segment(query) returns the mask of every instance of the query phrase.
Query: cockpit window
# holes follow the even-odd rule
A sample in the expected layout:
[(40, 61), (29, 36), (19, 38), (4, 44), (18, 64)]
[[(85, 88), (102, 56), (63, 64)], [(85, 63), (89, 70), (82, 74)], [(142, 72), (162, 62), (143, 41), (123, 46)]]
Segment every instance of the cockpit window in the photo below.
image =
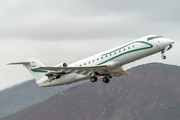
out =
[(149, 41), (150, 40), (156, 39), (153, 37), (149, 37), (147, 40)]
[(155, 37), (151, 37), (147, 38), (147, 41), (159, 38), (164, 38), (161, 36), (153, 36)]

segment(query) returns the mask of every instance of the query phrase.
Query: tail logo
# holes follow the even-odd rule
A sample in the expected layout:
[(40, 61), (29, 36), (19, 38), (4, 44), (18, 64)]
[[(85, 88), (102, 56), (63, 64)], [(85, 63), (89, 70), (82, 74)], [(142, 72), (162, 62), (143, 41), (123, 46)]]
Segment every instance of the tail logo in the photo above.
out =
[(36, 67), (36, 65), (32, 65), (32, 67)]

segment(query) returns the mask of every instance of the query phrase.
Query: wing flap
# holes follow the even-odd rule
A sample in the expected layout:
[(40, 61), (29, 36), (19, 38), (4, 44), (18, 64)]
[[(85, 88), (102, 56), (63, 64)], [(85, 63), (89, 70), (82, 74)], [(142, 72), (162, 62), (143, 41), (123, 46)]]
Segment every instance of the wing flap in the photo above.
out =
[(131, 74), (129, 73), (125, 71), (124, 71), (122, 67), (121, 67), (114, 69), (109, 72), (110, 75), (114, 77), (127, 76)]

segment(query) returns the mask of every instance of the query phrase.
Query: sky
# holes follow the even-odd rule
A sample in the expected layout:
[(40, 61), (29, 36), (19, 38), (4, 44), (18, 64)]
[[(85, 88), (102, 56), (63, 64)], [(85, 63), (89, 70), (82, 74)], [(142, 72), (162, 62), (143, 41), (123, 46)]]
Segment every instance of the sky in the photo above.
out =
[(20, 62), (26, 61), (31, 58), (35, 58), (37, 59), (47, 66), (53, 66), (59, 63), (65, 62), (69, 64), (98, 53), (126, 43), (144, 36), (153, 34), (160, 35), (171, 39), (175, 41), (172, 49), (166, 53), (167, 59), (162, 61), (160, 53), (132, 63), (123, 67), (125, 70), (138, 65), (153, 62), (158, 62), (180, 66), (179, 56), (180, 34), (180, 18), (179, 13), (180, 9), (179, 5), (180, 1), (176, 0), (146, 0), (148, 1), (140, 0), (65, 0), (0, 0), (0, 57), (0, 78), (1, 76), (0, 85), (0, 90), (33, 78), (25, 68), (21, 66), (8, 66), (5, 64), (12, 62)]

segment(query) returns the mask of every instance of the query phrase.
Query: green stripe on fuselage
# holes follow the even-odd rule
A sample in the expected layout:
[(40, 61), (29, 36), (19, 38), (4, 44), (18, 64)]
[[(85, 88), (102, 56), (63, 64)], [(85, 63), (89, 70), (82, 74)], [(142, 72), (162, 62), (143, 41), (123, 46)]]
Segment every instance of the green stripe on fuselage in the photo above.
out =
[(49, 71), (44, 70), (32, 69), (30, 69), (34, 72), (40, 72), (45, 73)]
[(103, 54), (104, 55), (105, 55), (115, 52), (128, 46), (135, 43), (144, 43), (148, 45), (150, 45), (150, 47), (145, 47), (145, 49), (150, 48), (154, 47), (153, 46), (152, 44), (142, 41), (136, 41), (131, 43), (130, 43), (122, 47), (107, 53)]
[(105, 63), (116, 58), (125, 54), (130, 53), (132, 52), (141, 50), (146, 49), (152, 48), (154, 46), (152, 44), (142, 41), (137, 41), (133, 42), (122, 47), (107, 53), (103, 54), (103, 56), (117, 51), (126, 47), (132, 44), (137, 43), (144, 43), (151, 46), (147, 47), (131, 50), (126, 52), (125, 52), (116, 56), (109, 59), (98, 64), (96, 65), (100, 65)]

